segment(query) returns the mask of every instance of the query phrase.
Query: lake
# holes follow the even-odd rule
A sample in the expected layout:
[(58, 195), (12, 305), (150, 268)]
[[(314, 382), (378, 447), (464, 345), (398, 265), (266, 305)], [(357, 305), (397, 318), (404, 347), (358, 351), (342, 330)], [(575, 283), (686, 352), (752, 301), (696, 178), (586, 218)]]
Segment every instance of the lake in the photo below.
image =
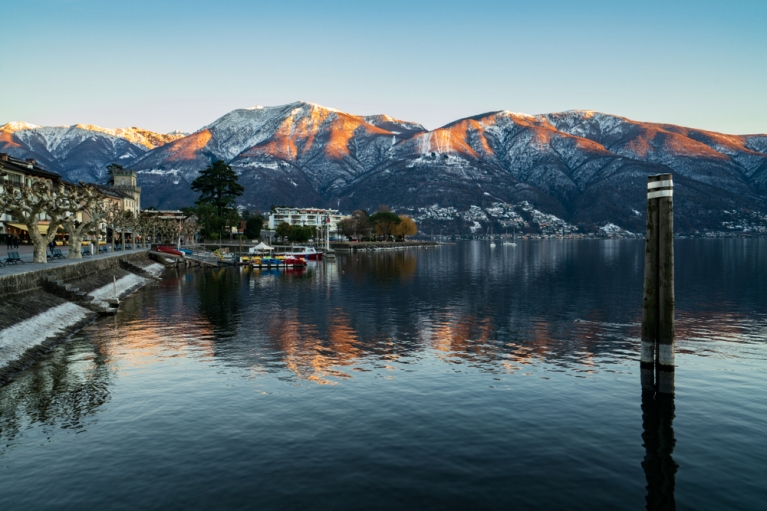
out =
[(676, 245), (677, 351), (674, 397), (642, 394), (639, 357), (644, 242), (640, 240), (527, 240), (514, 247), (469, 241), (435, 248), (340, 255), (337, 261), (312, 265), (305, 272), (251, 271), (247, 269), (173, 270), (124, 301), (118, 316), (101, 319), (56, 348), (0, 391), (0, 510), (165, 509), (628, 509), (765, 509), (767, 481), (767, 239), (677, 240)]

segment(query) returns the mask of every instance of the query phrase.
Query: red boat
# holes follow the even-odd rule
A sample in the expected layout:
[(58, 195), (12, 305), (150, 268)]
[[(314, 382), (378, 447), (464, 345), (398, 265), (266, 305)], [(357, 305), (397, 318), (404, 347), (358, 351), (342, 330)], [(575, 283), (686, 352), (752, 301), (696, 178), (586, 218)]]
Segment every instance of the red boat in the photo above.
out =
[(172, 247), (168, 246), (159, 246), (155, 249), (159, 252), (165, 253), (182, 257), (184, 257), (184, 253)]
[(314, 247), (298, 247), (292, 247), (284, 252), (276, 255), (283, 255), (286, 257), (291, 256), (307, 260), (317, 261), (322, 260), (322, 252), (317, 251)]
[(308, 264), (307, 263), (304, 259), (292, 256), (287, 256), (283, 259), (282, 260), (282, 264), (289, 266), (305, 266)]

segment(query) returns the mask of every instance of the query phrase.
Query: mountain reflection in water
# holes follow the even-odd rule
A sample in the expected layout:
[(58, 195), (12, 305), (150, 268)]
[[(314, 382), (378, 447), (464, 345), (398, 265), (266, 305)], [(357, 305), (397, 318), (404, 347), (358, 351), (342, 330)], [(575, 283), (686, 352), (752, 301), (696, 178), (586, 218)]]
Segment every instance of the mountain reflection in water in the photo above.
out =
[[(763, 270), (767, 244), (764, 240), (679, 240), (676, 245), (677, 353), (676, 395), (641, 387), (638, 357), (644, 243), (630, 240), (574, 241), (520, 241), (517, 247), (471, 242), (429, 249), (343, 254), (334, 262), (312, 264), (304, 271), (251, 270), (246, 268), (176, 271), (125, 300), (117, 317), (100, 320), (58, 347), (0, 391), (0, 507), (36, 509), (82, 508), (75, 495), (87, 495), (93, 509), (120, 501), (127, 508), (239, 508), (255, 504), (264, 509), (388, 509), (402, 506), (436, 509), (546, 508), (590, 509), (759, 508), (762, 480), (758, 475), (767, 455), (761, 436), (766, 424), (767, 399), (753, 389), (764, 388), (767, 355), (767, 276)], [(51, 488), (51, 495), (37, 494), (25, 481)]]

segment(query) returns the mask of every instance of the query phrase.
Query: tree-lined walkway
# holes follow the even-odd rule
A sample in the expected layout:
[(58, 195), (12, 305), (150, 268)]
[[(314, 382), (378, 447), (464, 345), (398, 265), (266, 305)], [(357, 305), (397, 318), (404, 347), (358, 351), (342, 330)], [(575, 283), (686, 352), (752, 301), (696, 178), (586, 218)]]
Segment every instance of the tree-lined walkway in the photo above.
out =
[(24, 263), (18, 263), (14, 265), (7, 265), (4, 267), (0, 267), (0, 277), (33, 271), (37, 271), (71, 264), (75, 264), (92, 259), (103, 259), (113, 257), (118, 257), (127, 254), (145, 252), (149, 250), (148, 248), (142, 248), (85, 256), (81, 259), (67, 259), (68, 247), (64, 246), (59, 248), (65, 257), (64, 259), (48, 259), (48, 263), (33, 263), (33, 245), (22, 245), (17, 249), (6, 250), (0, 247), (0, 261), (4, 262), (7, 256), (7, 252), (18, 252)]

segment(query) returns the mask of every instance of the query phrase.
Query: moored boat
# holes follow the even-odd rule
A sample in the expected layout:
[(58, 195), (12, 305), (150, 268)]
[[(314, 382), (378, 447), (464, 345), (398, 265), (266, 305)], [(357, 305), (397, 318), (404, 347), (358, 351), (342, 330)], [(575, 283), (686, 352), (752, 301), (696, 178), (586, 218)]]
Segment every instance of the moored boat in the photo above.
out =
[(314, 247), (300, 246), (294, 247), (287, 247), (285, 251), (278, 255), (287, 257), (290, 256), (303, 259), (307, 261), (317, 261), (322, 260), (323, 252), (317, 251)]
[(183, 255), (185, 254), (178, 250), (173, 247), (160, 245), (156, 247), (156, 251), (182, 257), (185, 256)]

